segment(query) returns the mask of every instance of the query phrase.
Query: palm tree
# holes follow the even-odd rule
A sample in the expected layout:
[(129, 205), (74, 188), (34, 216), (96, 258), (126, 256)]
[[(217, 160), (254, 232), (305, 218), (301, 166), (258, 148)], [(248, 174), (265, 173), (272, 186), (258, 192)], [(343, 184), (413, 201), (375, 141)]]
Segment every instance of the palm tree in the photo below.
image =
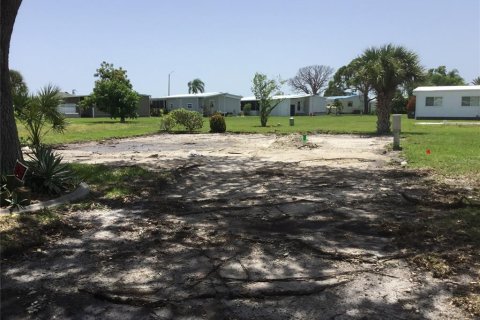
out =
[(473, 78), (472, 84), (475, 85), (480, 85), (480, 76), (478, 77), (474, 79)]
[(398, 88), (421, 78), (423, 74), (423, 70), (419, 63), (417, 54), (401, 46), (397, 46), (390, 44), (378, 48), (374, 47), (365, 50), (360, 58), (365, 68), (368, 80), (376, 94), (377, 98), (377, 134), (386, 134), (390, 132), (390, 124), (391, 104), (396, 92)]
[(25, 126), (32, 144), (34, 146), (39, 146), (44, 135), (51, 130), (61, 133), (65, 130), (66, 124), (65, 117), (56, 109), (62, 101), (59, 88), (50, 84), (40, 90), (37, 95), (23, 95), (22, 99), (17, 99), (23, 103), (15, 106), (15, 110), (18, 118)]
[(197, 78), (189, 82), (188, 83), (188, 89), (189, 93), (193, 93), (194, 94), (199, 93), (203, 93), (205, 89), (205, 85), (203, 81), (198, 78)]

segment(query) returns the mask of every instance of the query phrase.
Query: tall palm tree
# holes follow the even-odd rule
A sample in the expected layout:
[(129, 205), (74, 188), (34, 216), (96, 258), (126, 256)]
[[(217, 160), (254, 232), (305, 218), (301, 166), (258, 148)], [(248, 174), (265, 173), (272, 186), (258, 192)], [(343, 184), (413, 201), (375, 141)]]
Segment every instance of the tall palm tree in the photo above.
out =
[(193, 94), (199, 93), (203, 93), (205, 89), (205, 85), (203, 81), (198, 78), (197, 78), (189, 82), (188, 83), (188, 89), (189, 93), (195, 93)]
[(478, 77), (474, 79), (473, 78), (472, 84), (475, 85), (480, 85), (480, 76)]
[(390, 118), (392, 101), (398, 88), (414, 81), (418, 81), (423, 76), (423, 70), (419, 63), (417, 54), (401, 46), (397, 46), (390, 44), (378, 48), (374, 47), (365, 50), (360, 58), (365, 68), (368, 80), (376, 94), (377, 98), (377, 134), (385, 134), (390, 132)]

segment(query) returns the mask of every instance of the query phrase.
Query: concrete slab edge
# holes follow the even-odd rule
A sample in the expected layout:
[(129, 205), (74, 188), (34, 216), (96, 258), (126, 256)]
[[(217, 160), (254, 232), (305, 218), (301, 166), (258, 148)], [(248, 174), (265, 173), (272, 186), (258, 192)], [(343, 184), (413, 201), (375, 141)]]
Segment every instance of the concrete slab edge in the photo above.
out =
[(89, 186), (86, 183), (82, 182), (74, 191), (58, 198), (38, 203), (27, 206), (20, 209), (16, 209), (11, 212), (8, 208), (6, 209), (0, 209), (0, 214), (20, 213), (24, 213), (37, 211), (46, 208), (50, 208), (54, 207), (70, 202), (76, 201), (85, 198), (89, 194), (90, 190)]

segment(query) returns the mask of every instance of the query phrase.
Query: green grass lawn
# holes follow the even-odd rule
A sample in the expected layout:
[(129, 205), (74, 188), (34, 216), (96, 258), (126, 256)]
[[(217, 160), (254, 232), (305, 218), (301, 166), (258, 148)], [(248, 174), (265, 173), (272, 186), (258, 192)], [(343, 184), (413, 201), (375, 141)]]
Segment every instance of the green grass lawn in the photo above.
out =
[[(407, 119), (405, 115), (402, 119), (402, 138), (401, 145), (410, 167), (417, 168), (432, 168), (441, 174), (450, 175), (458, 174), (476, 177), (480, 177), (480, 126), (418, 125), (414, 119)], [(296, 133), (326, 133), (337, 134), (346, 133), (368, 135), (374, 135), (376, 128), (376, 116), (364, 115), (343, 115), (339, 116), (327, 115), (328, 116), (302, 117), (295, 117), (295, 126), (289, 126), (289, 117), (270, 117), (267, 127), (261, 128), (259, 118), (255, 116), (245, 117), (226, 117), (227, 132), (242, 133), (275, 133), (279, 134)], [(69, 126), (64, 134), (49, 133), (45, 138), (45, 143), (56, 144), (134, 136), (158, 133), (160, 118), (153, 117), (130, 120), (123, 124), (107, 118), (92, 118), (69, 119)], [(206, 117), (201, 133), (207, 133), (209, 129), (208, 119)], [(26, 133), (23, 127), (18, 125), (20, 136), (26, 137)], [(427, 148), (432, 152), (427, 154)]]
[[(148, 118), (146, 117), (133, 120), (129, 120), (125, 123), (120, 123), (118, 119), (114, 120), (107, 118), (71, 118), (67, 119), (68, 124), (66, 130), (63, 134), (55, 133), (51, 131), (44, 137), (44, 142), (48, 144), (59, 144), (86, 141), (93, 141), (111, 138), (117, 138), (134, 136), (157, 133), (159, 130), (159, 118)], [(27, 133), (22, 124), (18, 123), (17, 126), (20, 137), (27, 138)]]

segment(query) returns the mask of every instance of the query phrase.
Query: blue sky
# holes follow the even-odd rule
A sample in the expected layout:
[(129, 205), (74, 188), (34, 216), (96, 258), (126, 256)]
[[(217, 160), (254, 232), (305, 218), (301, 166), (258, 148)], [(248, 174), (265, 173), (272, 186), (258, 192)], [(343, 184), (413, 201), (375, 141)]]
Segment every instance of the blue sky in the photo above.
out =
[[(251, 81), (256, 71), (274, 77), (279, 75), (284, 79), (292, 77), (300, 67), (314, 64), (329, 65), (336, 69), (348, 63), (369, 47), (391, 43), (404, 46), (418, 54), (424, 68), (431, 68), (446, 65), (448, 69), (456, 68), (467, 82), (480, 75), (480, 0), (404, 0), (400, 1), (372, 0), (316, 0), (255, 0), (205, 0), (201, 1), (187, 0), (94, 0), (23, 0), (15, 25), (10, 48), (10, 67), (21, 71), (30, 89), (35, 90), (50, 82), (59, 86), (66, 92), (75, 89), (78, 94), (89, 94), (93, 88), (95, 71), (103, 60), (125, 68), (136, 90), (154, 97), (167, 95), (168, 73), (174, 71), (171, 75), (171, 94), (187, 93), (187, 81), (200, 77), (205, 83), (206, 91), (223, 91), (246, 96), (250, 95)], [(284, 93), (291, 90), (285, 85)]]

